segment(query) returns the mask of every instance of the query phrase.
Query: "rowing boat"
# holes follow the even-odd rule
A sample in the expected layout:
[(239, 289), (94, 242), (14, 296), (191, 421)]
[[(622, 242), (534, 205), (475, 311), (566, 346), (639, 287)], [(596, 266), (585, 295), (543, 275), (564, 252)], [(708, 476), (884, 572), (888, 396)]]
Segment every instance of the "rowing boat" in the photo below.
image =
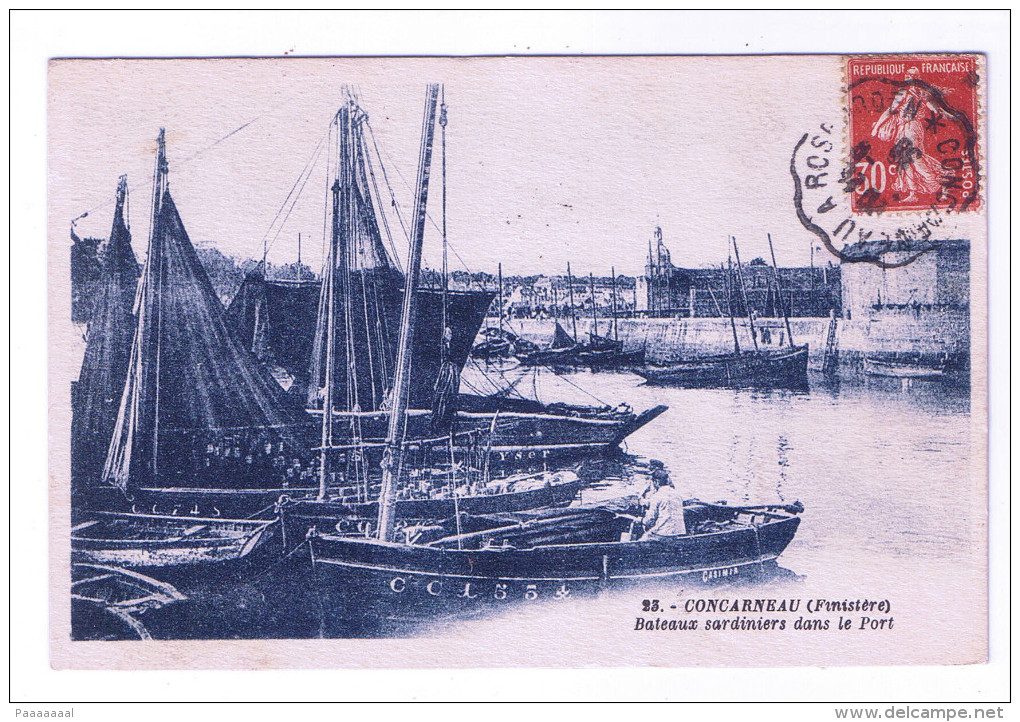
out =
[(88, 520), (75, 525), (71, 530), (72, 562), (135, 567), (176, 567), (230, 561), (244, 558), (270, 538), (278, 520), (238, 520), (111, 512), (93, 512)]

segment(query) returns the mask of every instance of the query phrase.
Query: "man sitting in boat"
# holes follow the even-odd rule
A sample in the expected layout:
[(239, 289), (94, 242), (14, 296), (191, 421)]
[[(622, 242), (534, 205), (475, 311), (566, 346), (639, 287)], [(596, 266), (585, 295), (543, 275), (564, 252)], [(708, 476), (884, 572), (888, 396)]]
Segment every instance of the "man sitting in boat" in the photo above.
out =
[(642, 521), (645, 531), (642, 539), (647, 540), (665, 539), (686, 534), (682, 496), (675, 488), (665, 467), (660, 462), (651, 466), (652, 484), (642, 499), (642, 504), (647, 507)]

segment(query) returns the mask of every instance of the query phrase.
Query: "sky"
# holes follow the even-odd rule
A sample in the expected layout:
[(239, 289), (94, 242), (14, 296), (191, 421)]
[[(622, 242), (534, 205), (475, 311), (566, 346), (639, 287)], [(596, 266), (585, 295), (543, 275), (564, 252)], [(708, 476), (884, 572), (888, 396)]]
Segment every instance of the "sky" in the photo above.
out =
[[(411, 213), (426, 82), (442, 82), (449, 111), (447, 134), (448, 233), (451, 269), (494, 272), (500, 262), (506, 274), (564, 273), (568, 261), (577, 274), (641, 273), (655, 226), (660, 225), (676, 266), (700, 266), (724, 260), (728, 235), (736, 236), (746, 259), (768, 254), (766, 234), (771, 233), (780, 265), (808, 265), (813, 238), (795, 217), (788, 158), (803, 132), (842, 118), (842, 68), (836, 56), (577, 58), (164, 60), (51, 60), (49, 73), (50, 241), (67, 244), (70, 220), (94, 208), (78, 225), (79, 235), (108, 236), (117, 177), (127, 172), (131, 194), (130, 219), (136, 251), (142, 256), (147, 235), (155, 138), (160, 127), (166, 127), (171, 189), (190, 237), (238, 258), (261, 256), (262, 242), (285, 198), (319, 143), (348, 86), (355, 87), (376, 136), (392, 189), (407, 221)], [(317, 270), (320, 266), (327, 181), (325, 163), (320, 160), (268, 254), (273, 264), (296, 261), (298, 232), (302, 233), (302, 260)], [(440, 142), (437, 128), (427, 231), (424, 258), (431, 268), (440, 264)], [(391, 215), (400, 255), (406, 256), (406, 243)]]

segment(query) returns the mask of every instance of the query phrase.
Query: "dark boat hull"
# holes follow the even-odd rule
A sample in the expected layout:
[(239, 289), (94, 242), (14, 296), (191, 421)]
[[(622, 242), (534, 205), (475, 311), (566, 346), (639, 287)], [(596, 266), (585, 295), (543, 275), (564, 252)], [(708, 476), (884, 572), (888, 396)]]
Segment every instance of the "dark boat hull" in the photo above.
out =
[(377, 614), (381, 603), (392, 615), (426, 616), (437, 611), (461, 611), (521, 602), (562, 599), (594, 593), (609, 587), (646, 584), (700, 584), (751, 578), (775, 568), (775, 562), (793, 538), (800, 521), (795, 515), (778, 515), (766, 523), (732, 530), (651, 541), (556, 544), (528, 549), (499, 548), (463, 549), (386, 544), (377, 541), (330, 535), (313, 535), (309, 541), (314, 574), (324, 593), (337, 595), (336, 615), (351, 614), (356, 598), (365, 598)]
[(556, 368), (587, 368), (593, 370), (628, 370), (633, 367), (642, 365), (645, 361), (645, 349), (639, 349), (627, 351), (620, 349), (597, 348), (582, 346), (576, 346), (571, 348), (557, 349), (546, 349), (523, 355), (518, 358), (522, 364), (532, 366), (546, 366)]
[[(493, 411), (480, 402), (481, 410), (458, 412), (453, 452), (460, 458), (488, 459), (490, 471), (502, 474), (523, 469), (539, 469), (548, 464), (567, 463), (613, 450), (628, 436), (666, 411), (668, 407), (659, 405), (638, 414), (627, 411), (582, 409), (564, 406), (553, 413), (539, 409), (532, 411), (525, 401), (519, 411)], [(114, 487), (92, 487), (82, 503), (92, 508), (132, 510), (138, 513), (196, 515), (242, 519), (271, 509), (283, 494), (296, 498), (315, 494), (318, 489), (317, 480), (311, 476), (288, 483), (264, 483), (232, 488), (228, 474), (219, 485), (205, 485), (201, 487), (141, 485), (132, 489), (127, 497)], [(422, 466), (428, 466), (425, 457), (430, 456), (435, 460), (448, 460), (449, 442), (430, 431), (431, 411), (409, 412), (407, 427), (409, 442), (408, 453), (420, 458)], [(370, 469), (377, 469), (381, 461), (388, 418), (384, 412), (365, 412), (357, 415), (363, 433), (365, 461)], [(336, 444), (341, 446), (351, 443), (340, 435), (350, 426), (351, 414), (335, 414)]]
[(695, 359), (661, 368), (652, 367), (636, 370), (649, 384), (690, 387), (783, 388), (800, 389), (807, 388), (808, 346), (804, 345), (783, 351), (747, 352)]

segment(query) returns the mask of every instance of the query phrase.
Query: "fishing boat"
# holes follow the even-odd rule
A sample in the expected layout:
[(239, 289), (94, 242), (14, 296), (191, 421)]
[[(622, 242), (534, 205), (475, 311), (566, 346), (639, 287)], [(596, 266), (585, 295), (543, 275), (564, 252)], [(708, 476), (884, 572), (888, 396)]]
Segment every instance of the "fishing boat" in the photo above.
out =
[(789, 388), (797, 389), (806, 387), (808, 347), (803, 345), (787, 349), (751, 351), (696, 358), (662, 367), (647, 367), (634, 370), (651, 384), (687, 387), (734, 387)]
[(404, 613), (426, 615), (437, 608), (475, 609), (486, 606), (569, 598), (627, 584), (698, 584), (753, 579), (776, 569), (776, 561), (795, 536), (803, 505), (728, 506), (691, 500), (684, 505), (688, 534), (669, 539), (631, 540), (635, 509), (626, 504), (477, 516), (462, 515), (441, 524), (404, 528), (404, 540), (388, 541), (317, 531), (309, 535), (310, 557), (319, 587), (348, 601), (353, 597), (396, 607)]
[(865, 371), (871, 375), (906, 379), (929, 380), (942, 380), (947, 376), (948, 354), (926, 358), (918, 353), (869, 354), (865, 359)]
[[(387, 174), (377, 151), (368, 117), (352, 94), (333, 119), (329, 136), (335, 139), (334, 175), (326, 179), (336, 223), (327, 240), (336, 244), (332, 281), (267, 280), (261, 272), (250, 273), (225, 314), (236, 339), (287, 387), (288, 396), (302, 398), (311, 429), (320, 426), (325, 400), (327, 366), (334, 386), (332, 437), (336, 446), (359, 447), (367, 456), (368, 467), (377, 465), (383, 451), (388, 422), (386, 403), (393, 385), (400, 312), (406, 274), (399, 267), (390, 231), (379, 186), (388, 187)], [(566, 407), (556, 404), (522, 403), (504, 394), (460, 393), (460, 376), (495, 293), (487, 291), (455, 291), (448, 288), (448, 274), (443, 272), (440, 287), (417, 287), (415, 327), (411, 341), (414, 359), (409, 378), (408, 441), (429, 445), (440, 427), (454, 426), (455, 454), (466, 454), (482, 445), (503, 465), (558, 459), (570, 460), (605, 452), (663, 412), (657, 408), (639, 414), (619, 406)], [(308, 466), (302, 462), (301, 473), (288, 481), (289, 488), (314, 486)], [(326, 362), (329, 327), (335, 330), (330, 365)], [(570, 336), (559, 326), (553, 345), (558, 348)], [(531, 347), (519, 338), (513, 349), (520, 354)], [(272, 503), (272, 492), (259, 498)], [(492, 431), (492, 440), (479, 441)], [(216, 498), (218, 509), (226, 499)]]
[[(564, 507), (574, 501), (587, 483), (571, 471), (513, 475), (477, 485), (447, 486), (444, 493), (429, 492), (397, 499), (394, 506), (398, 526), (402, 528), (412, 524), (450, 519), (461, 513), (476, 515), (507, 513), (535, 509)], [(331, 500), (296, 499), (284, 495), (277, 506), (285, 536), (284, 545), (288, 550), (304, 539), (310, 528), (333, 530), (343, 534), (370, 535), (379, 513), (378, 501), (360, 502), (354, 497)], [(405, 491), (412, 485), (404, 484)]]
[(85, 487), (96, 482), (101, 473), (118, 413), (118, 408), (127, 375), (133, 337), (136, 326), (133, 307), (140, 271), (132, 246), (126, 208), (128, 201), (127, 176), (121, 176), (116, 191), (112, 228), (108, 241), (100, 245), (98, 274), (88, 298), (91, 304), (87, 321), (86, 345), (78, 380), (72, 385), (71, 466), (72, 495), (77, 498)]
[[(114, 511), (140, 510), (143, 514), (153, 511), (153, 504), (163, 504), (162, 511), (214, 517), (225, 512), (197, 508), (209, 489), (225, 490), (240, 502), (251, 500), (250, 489), (285, 488), (294, 462), (309, 464), (314, 436), (311, 422), (262, 365), (234, 338), (224, 320), (222, 307), (191, 243), (170, 192), (164, 133), (160, 130), (153, 183), (152, 217), (146, 261), (139, 284), (133, 330), (116, 417), (106, 442), (105, 462), (78, 507)], [(91, 394), (92, 403), (106, 403), (96, 394)], [(167, 518), (168, 531), (179, 522)], [(244, 517), (256, 510), (241, 502), (246, 508)], [(114, 302), (124, 294), (110, 296)]]
[(146, 625), (147, 617), (167, 606), (185, 601), (187, 597), (171, 585), (135, 571), (101, 564), (83, 563), (72, 563), (71, 610), (72, 638), (76, 640), (90, 640), (151, 639), (152, 635)]
[[(334, 430), (344, 414), (327, 413), (337, 402), (337, 386), (344, 378), (332, 372), (336, 349), (345, 345), (337, 336), (343, 329), (330, 324), (326, 330), (326, 386), (324, 390), (319, 485), (314, 498), (297, 499), (283, 497), (278, 507), (288, 518), (287, 528), (300, 527), (289, 536), (304, 539), (301, 531), (325, 522), (329, 527), (346, 518), (371, 519), (434, 519), (456, 514), (460, 508), (505, 511), (570, 502), (582, 484), (576, 474), (547, 472), (493, 481), (489, 475), (488, 454), (483, 464), (485, 472), (477, 486), (468, 468), (457, 475), (456, 448), (466, 431), (449, 426), (446, 430), (432, 433), (436, 456), (449, 460), (449, 473), (435, 477), (420, 458), (423, 442), (412, 422), (416, 415), (408, 408), (411, 386), (411, 340), (415, 335), (417, 289), (435, 118), (437, 86), (432, 86), (427, 100), (416, 199), (417, 218), (422, 222), (415, 224), (399, 332), (392, 394), (393, 408), (379, 413), (386, 424), (385, 442), (377, 447), (381, 477), (378, 489), (369, 468), (375, 465), (366, 450), (375, 444), (363, 441), (356, 444), (335, 441)], [(335, 270), (344, 263), (344, 237), (335, 231), (329, 250), (324, 278), (328, 288), (320, 314), (334, 319), (343, 282)], [(376, 500), (384, 498), (386, 489), (402, 483), (404, 495), (387, 505)], [(338, 204), (334, 204), (334, 230), (343, 227)], [(355, 430), (364, 432), (363, 418), (357, 416)], [(489, 425), (487, 445), (491, 445), (494, 424)], [(349, 406), (351, 399), (351, 384), (347, 384)], [(334, 183), (334, 192), (339, 193), (339, 185)], [(437, 419), (435, 410), (429, 420)]]
[(109, 512), (93, 512), (90, 518), (71, 527), (72, 562), (112, 565), (135, 568), (175, 567), (238, 560), (246, 557), (271, 538), (278, 520), (238, 520)]
[[(727, 284), (727, 304), (734, 345), (733, 353), (683, 359), (665, 366), (650, 366), (634, 370), (651, 384), (687, 387), (764, 388), (807, 389), (808, 345), (794, 345), (788, 314), (784, 304), (783, 311), (788, 346), (780, 349), (766, 348), (760, 341), (753, 314), (747, 313), (748, 329), (753, 348), (741, 350), (737, 332), (730, 289), (733, 267), (732, 262), (725, 277)], [(745, 309), (749, 308), (736, 239), (731, 239), (737, 269), (738, 285)], [(769, 236), (777, 298), (781, 298), (778, 272), (771, 237)]]
[(587, 368), (594, 371), (625, 370), (645, 364), (645, 347), (626, 349), (619, 337), (617, 321), (615, 267), (613, 271), (612, 302), (612, 314), (611, 325), (613, 337), (598, 334), (598, 317), (594, 278), (590, 273), (590, 301), (592, 309), (592, 328), (585, 343), (577, 341), (576, 318), (574, 314), (573, 289), (573, 277), (568, 263), (567, 269), (570, 311), (574, 335), (570, 336), (557, 320), (552, 341), (549, 347), (525, 353), (517, 356), (523, 365), (540, 365), (555, 368)]

